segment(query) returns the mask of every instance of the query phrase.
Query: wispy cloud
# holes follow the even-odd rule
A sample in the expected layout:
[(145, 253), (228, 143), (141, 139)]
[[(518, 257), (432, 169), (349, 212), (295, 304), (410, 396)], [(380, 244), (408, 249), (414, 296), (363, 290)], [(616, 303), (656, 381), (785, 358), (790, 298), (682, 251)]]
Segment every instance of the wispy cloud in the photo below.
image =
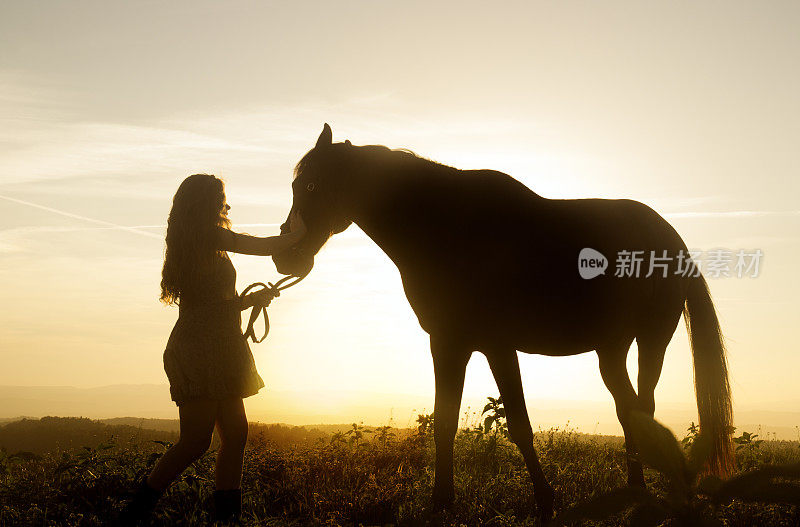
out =
[(7, 196), (0, 195), (0, 199), (24, 205), (46, 211), (63, 216), (101, 225), (110, 228), (122, 230), (144, 236), (161, 239), (160, 235), (141, 229), (143, 228), (125, 226), (106, 221), (88, 217), (64, 211), (58, 209), (19, 199)]
[[(389, 93), (373, 96), (344, 99), (334, 103), (327, 101), (304, 101), (289, 105), (261, 105), (233, 111), (197, 113), (166, 117), (146, 124), (138, 123), (82, 121), (77, 115), (71, 119), (33, 118), (23, 116), (0, 131), (0, 172), (3, 176), (3, 186), (39, 181), (70, 180), (100, 175), (107, 180), (123, 175), (133, 177), (190, 173), (194, 171), (228, 171), (232, 174), (261, 174), (259, 180), (265, 185), (285, 185), (290, 178), (292, 166), (313, 144), (323, 123), (327, 121), (333, 126), (336, 140), (352, 139), (357, 144), (383, 143), (389, 146), (416, 148), (438, 142), (432, 139), (455, 141), (465, 137), (492, 137), (501, 133), (527, 136), (535, 124), (483, 117), (452, 115), (445, 111), (439, 116), (421, 115), (410, 110), (408, 103)], [(34, 97), (20, 101), (16, 98), (0, 102), (0, 110), (12, 104), (32, 109), (39, 103)], [(2, 148), (3, 143), (14, 148)]]
[[(160, 225), (142, 225), (124, 226), (120, 225), (89, 227), (69, 226), (58, 226), (52, 225), (19, 227), (0, 231), (0, 233), (5, 232), (26, 233), (52, 233), (83, 232), (113, 230), (142, 230), (146, 229), (159, 230), (163, 230), (167, 228), (166, 224)], [(278, 227), (282, 224), (276, 223), (243, 223), (234, 225), (234, 231), (236, 228), (259, 227)], [(83, 217), (79, 219), (87, 219)]]
[(737, 211), (701, 211), (687, 212), (665, 213), (664, 216), (670, 218), (749, 218), (772, 217), (791, 217), (800, 216), (800, 210), (776, 211), (765, 211), (739, 210)]

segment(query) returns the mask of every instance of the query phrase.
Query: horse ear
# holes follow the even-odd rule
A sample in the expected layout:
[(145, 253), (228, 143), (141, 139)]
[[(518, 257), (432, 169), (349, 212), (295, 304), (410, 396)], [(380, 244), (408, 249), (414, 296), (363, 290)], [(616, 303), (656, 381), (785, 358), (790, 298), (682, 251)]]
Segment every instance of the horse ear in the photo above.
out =
[(329, 125), (325, 122), (322, 133), (320, 135), (316, 144), (316, 148), (328, 146), (332, 145), (332, 131)]

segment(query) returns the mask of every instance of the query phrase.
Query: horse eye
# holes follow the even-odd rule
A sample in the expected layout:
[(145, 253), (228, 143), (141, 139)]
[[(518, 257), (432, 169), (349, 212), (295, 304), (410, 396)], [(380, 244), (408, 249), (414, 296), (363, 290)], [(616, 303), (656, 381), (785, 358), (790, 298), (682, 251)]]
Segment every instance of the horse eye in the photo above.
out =
[(315, 189), (315, 185), (312, 181), (311, 183), (308, 183), (307, 188), (308, 191), (311, 192)]

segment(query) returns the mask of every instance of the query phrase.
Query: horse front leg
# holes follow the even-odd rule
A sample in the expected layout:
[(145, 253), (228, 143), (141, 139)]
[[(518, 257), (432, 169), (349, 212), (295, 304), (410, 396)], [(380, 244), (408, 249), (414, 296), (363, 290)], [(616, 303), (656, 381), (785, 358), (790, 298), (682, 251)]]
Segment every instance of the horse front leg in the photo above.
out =
[(439, 510), (450, 506), (454, 499), (453, 464), (453, 450), (464, 383), (466, 366), (472, 353), (469, 347), (452, 338), (431, 335), (431, 349), (434, 367), (435, 381), (434, 430), (435, 454), (435, 479), (433, 493), (433, 502), (434, 510)]
[(510, 438), (518, 447), (524, 459), (534, 486), (534, 494), (537, 504), (539, 517), (546, 522), (552, 518), (554, 505), (554, 490), (545, 477), (533, 443), (534, 437), (524, 398), (524, 392), (519, 367), (517, 352), (512, 348), (495, 347), (490, 349), (482, 350), (486, 356), (501, 395), (506, 413)]

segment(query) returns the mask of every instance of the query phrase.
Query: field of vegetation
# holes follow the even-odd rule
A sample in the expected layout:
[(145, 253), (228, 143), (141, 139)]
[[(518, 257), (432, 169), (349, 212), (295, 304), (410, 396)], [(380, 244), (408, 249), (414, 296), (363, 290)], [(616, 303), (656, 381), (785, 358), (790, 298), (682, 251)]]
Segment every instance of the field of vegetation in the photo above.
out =
[[(419, 416), (417, 429), (403, 430), (389, 427), (369, 428), (354, 423), (348, 430), (333, 433), (278, 425), (252, 427), (243, 476), (243, 525), (537, 525), (533, 492), (523, 460), (507, 435), (501, 401), (492, 400), (478, 422), (459, 430), (455, 446), (456, 501), (450, 511), (434, 514), (428, 509), (434, 480), (432, 416)], [(565, 522), (576, 519), (588, 520), (593, 525), (800, 525), (796, 482), (800, 460), (800, 445), (793, 441), (760, 441), (757, 436), (737, 432), (737, 460), (740, 471), (747, 475), (726, 486), (712, 479), (698, 481), (692, 467), (703, 440), (692, 427), (680, 443), (668, 432), (653, 421), (642, 425), (653, 441), (642, 452), (643, 460), (658, 469), (646, 469), (649, 492), (627, 490), (624, 446), (621, 438), (583, 435), (565, 428), (537, 432), (535, 442), (545, 472), (556, 492), (556, 510)], [(81, 438), (86, 442), (45, 452), (0, 450), (0, 526), (55, 525), (83, 526), (110, 525), (115, 513), (121, 509), (134, 482), (145, 474), (176, 437), (168, 432), (143, 431), (129, 436), (110, 426), (104, 438), (97, 426), (93, 436)], [(208, 525), (213, 487), (215, 445), (169, 488), (156, 510), (153, 525)], [(93, 426), (88, 419), (50, 418), (43, 426), (65, 429)], [(22, 425), (35, 429), (37, 419)]]

